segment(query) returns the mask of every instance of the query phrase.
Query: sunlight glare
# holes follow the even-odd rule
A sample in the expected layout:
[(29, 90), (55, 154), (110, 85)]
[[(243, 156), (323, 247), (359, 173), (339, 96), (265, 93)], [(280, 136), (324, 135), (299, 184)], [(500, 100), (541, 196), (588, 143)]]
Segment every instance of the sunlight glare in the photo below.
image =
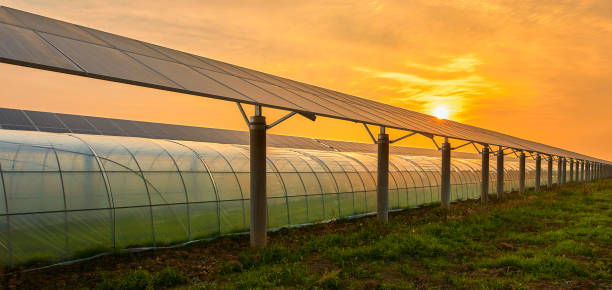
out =
[(439, 119), (448, 119), (449, 117), (449, 111), (447, 107), (445, 106), (440, 105), (440, 106), (435, 107), (432, 113), (433, 115)]

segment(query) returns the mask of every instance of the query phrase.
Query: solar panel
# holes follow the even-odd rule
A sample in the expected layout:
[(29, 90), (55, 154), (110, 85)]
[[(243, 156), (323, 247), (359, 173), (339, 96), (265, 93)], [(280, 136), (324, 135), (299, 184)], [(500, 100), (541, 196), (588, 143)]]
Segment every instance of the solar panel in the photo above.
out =
[(137, 123), (139, 122), (131, 121), (127, 120), (113, 119), (113, 122), (118, 126), (125, 132), (127, 136), (137, 137), (152, 138), (151, 134), (142, 128)]
[(0, 23), (0, 57), (5, 62), (19, 64), (23, 65), (36, 64), (42, 67), (48, 67), (57, 70), (67, 69), (70, 70), (78, 70), (72, 63), (59, 53), (52, 47), (46, 43), (35, 33), (29, 30), (15, 26), (8, 25)]
[(6, 23), (14, 25), (20, 25), (20, 23), (16, 20), (14, 16), (13, 16), (6, 10), (0, 8), (0, 21)]
[(102, 134), (98, 130), (91, 125), (83, 116), (72, 115), (66, 114), (55, 114), (66, 126), (71, 132), (83, 134)]
[(55, 47), (81, 68), (88, 74), (101, 76), (116, 79), (121, 79), (130, 82), (139, 82), (167, 87), (180, 88), (170, 81), (165, 77), (153, 71), (127, 55), (117, 50), (103, 46), (79, 41), (44, 33), (40, 33), (41, 36)]
[[(29, 120), (20, 118), (22, 112), (36, 124), (39, 131), (59, 133), (66, 133), (71, 132), (66, 127), (59, 128), (48, 126), (63, 126), (61, 119), (67, 121), (72, 127), (71, 131), (75, 133), (86, 134), (121, 135), (137, 137), (194, 141), (227, 144), (249, 145), (249, 132), (212, 128), (166, 124), (97, 117), (83, 116), (34, 111), (28, 111), (0, 108), (0, 121), (3, 116), (13, 116), (12, 119), (21, 119), (21, 125), (0, 125), (1, 129), (20, 130), (37, 130), (33, 126), (23, 125)], [(282, 135), (268, 134), (267, 142), (269, 147), (307, 149), (330, 151), (377, 153), (377, 148), (376, 144), (310, 138)], [(390, 146), (390, 153), (400, 155), (440, 156), (437, 150), (399, 146)], [(472, 158), (479, 159), (479, 155), (465, 152), (453, 152), (453, 156), (460, 158)], [(118, 134), (117, 129), (126, 134)], [(507, 157), (513, 160), (513, 154)]]
[(144, 64), (158, 72), (163, 74), (169, 78), (170, 80), (179, 85), (186, 90), (193, 91), (198, 91), (206, 94), (226, 96), (233, 99), (250, 100), (250, 99), (227, 87), (197, 71), (197, 70), (181, 64), (145, 56), (134, 54), (129, 54), (134, 58)]
[(141, 42), (128, 38), (108, 33), (99, 30), (78, 26), (83, 30), (89, 33), (98, 39), (102, 41), (112, 47), (122, 50), (135, 53), (152, 57), (171, 61), (171, 59), (164, 55), (152, 49)]
[(8, 8), (8, 12), (18, 20), (23, 26), (34, 30), (53, 34), (77, 40), (103, 45), (104, 43), (98, 40), (74, 25), (61, 21), (46, 17), (41, 16), (23, 11)]
[(140, 127), (151, 135), (151, 138), (162, 139), (173, 139), (172, 130), (170, 129), (165, 128), (160, 124), (148, 122), (136, 122), (138, 125)]
[[(327, 117), (470, 141), (510, 147), (518, 149), (589, 160), (599, 160), (558, 148), (447, 120), (439, 120), (431, 116), (295, 81), (251, 70), (230, 64), (89, 28), (5, 7), (0, 7), (0, 61), (13, 64), (172, 91), (287, 110), (314, 114)], [(169, 136), (154, 125), (145, 125), (145, 131), (153, 130), (155, 136)], [(78, 131), (89, 131), (92, 129), (74, 129)]]
[(95, 117), (84, 117), (88, 122), (100, 132), (104, 135), (127, 136), (127, 134), (119, 127), (115, 124), (112, 119), (103, 118)]
[(32, 124), (21, 110), (10, 109), (0, 108), (0, 124), (3, 128), (7, 129), (26, 130), (36, 130)]
[(40, 131), (59, 133), (65, 133), (70, 132), (58, 118), (55, 114), (51, 113), (24, 110), (23, 112), (36, 126)]

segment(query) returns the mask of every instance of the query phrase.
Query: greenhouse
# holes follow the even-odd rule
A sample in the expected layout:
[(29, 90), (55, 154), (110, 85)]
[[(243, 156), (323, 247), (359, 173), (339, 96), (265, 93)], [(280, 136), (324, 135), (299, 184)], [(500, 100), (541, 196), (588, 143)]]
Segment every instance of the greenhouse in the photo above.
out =
[[(21, 264), (33, 260), (64, 261), (119, 249), (162, 246), (215, 237), (226, 234), (249, 232), (249, 149), (246, 145), (161, 139), (44, 132), (0, 129), (0, 174), (2, 206), (0, 210), (0, 258), (5, 265)], [(268, 229), (308, 224), (376, 213), (376, 153), (327, 151), (299, 148), (269, 148), (267, 161), (268, 183)], [(399, 210), (440, 201), (440, 157), (398, 155), (390, 157), (389, 204), (391, 209)], [(453, 200), (476, 199), (480, 194), (480, 159), (453, 158), (451, 177)], [(505, 165), (506, 191), (518, 188), (518, 161), (507, 159)], [(533, 163), (527, 162), (527, 186), (534, 186), (535, 172)], [(491, 162), (491, 185), (495, 183), (495, 162)], [(546, 182), (547, 170), (542, 170), (542, 181)]]

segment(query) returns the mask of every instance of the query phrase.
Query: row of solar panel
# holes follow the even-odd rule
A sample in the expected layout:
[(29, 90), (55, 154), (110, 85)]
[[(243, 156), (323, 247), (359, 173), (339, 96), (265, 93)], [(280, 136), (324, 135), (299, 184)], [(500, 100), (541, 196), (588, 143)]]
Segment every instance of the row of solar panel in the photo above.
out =
[[(167, 139), (197, 141), (227, 144), (249, 144), (249, 137), (247, 132), (230, 130), (145, 122), (85, 116), (34, 111), (0, 108), (0, 128), (5, 129), (41, 131), (59, 133), (72, 133), (139, 137), (159, 139)], [(331, 150), (313, 139), (300, 137), (275, 135), (269, 134), (268, 143), (274, 147), (297, 148), (324, 150)]]
[(275, 76), (210, 59), (135, 40), (104, 32), (9, 8), (1, 7), (0, 12), (0, 31), (0, 60), (7, 62), (115, 81), (234, 101), (252, 103), (295, 111), (311, 112), (319, 115), (456, 138), (576, 158), (591, 159), (586, 156), (554, 147), (451, 121), (441, 121), (427, 115)]
[[(46, 112), (0, 108), (0, 129), (40, 131), (58, 133), (72, 133), (152, 138), (195, 141), (228, 144), (237, 144), (248, 145), (249, 137), (247, 131), (241, 131), (156, 123), (66, 114)], [(329, 140), (272, 134), (268, 134), (267, 143), (272, 147), (323, 150), (347, 152), (363, 152), (374, 153), (378, 150), (375, 144)], [(390, 146), (391, 153), (401, 155), (439, 156), (439, 152), (435, 150), (400, 146)], [(475, 154), (455, 152), (454, 156), (462, 158), (480, 158)]]

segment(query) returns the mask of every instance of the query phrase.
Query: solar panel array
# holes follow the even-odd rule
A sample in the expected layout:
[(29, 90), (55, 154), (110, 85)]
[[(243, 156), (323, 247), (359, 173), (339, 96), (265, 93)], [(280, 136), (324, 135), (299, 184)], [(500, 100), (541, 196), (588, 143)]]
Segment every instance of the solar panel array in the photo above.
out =
[[(167, 139), (245, 145), (249, 145), (249, 132), (243, 131), (178, 125), (96, 117), (46, 112), (0, 108), (0, 129), (39, 131), (57, 133), (70, 133), (138, 137), (158, 139)], [(360, 152), (373, 153), (377, 152), (377, 146), (373, 144), (319, 139), (282, 135), (268, 134), (267, 143), (272, 147), (306, 149), (347, 152)], [(439, 156), (439, 152), (435, 150), (400, 146), (390, 146), (391, 154), (430, 156)], [(480, 158), (475, 154), (460, 152), (455, 152), (454, 156), (462, 158)]]
[[(209, 128), (126, 120), (75, 115), (4, 108), (0, 108), (0, 129), (40, 131), (58, 133), (70, 133), (138, 137), (158, 139), (184, 140), (228, 144), (234, 144), (249, 145), (249, 132)], [(309, 138), (268, 134), (268, 145), (275, 147), (312, 149), (321, 150), (330, 150), (330, 148), (313, 139)]]
[(6, 7), (0, 7), (0, 61), (13, 64), (160, 89), (250, 104), (258, 104), (269, 107), (364, 123), (458, 139), (505, 146), (517, 149), (588, 160), (601, 161), (584, 155), (492, 131), (447, 120), (439, 120), (434, 117), (397, 107), (268, 74), (195, 55), (53, 19)]

